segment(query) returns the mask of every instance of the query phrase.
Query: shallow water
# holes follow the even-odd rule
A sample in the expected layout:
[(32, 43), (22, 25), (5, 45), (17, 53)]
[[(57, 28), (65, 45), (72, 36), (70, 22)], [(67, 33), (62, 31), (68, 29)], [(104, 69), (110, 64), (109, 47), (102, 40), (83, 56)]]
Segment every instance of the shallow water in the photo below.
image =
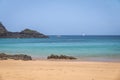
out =
[(42, 58), (46, 58), (48, 55), (53, 54), (61, 54), (74, 56), (80, 59), (91, 59), (105, 60), (114, 59), (112, 60), (118, 59), (116, 60), (120, 59), (120, 36), (79, 36), (76, 35), (72, 36), (49, 36), (51, 37), (47, 39), (43, 39), (37, 38), (38, 39), (33, 38), (27, 39), (14, 39), (6, 38), (8, 39), (1, 38), (0, 41), (0, 52), (4, 52), (10, 54), (26, 54), (30, 55), (34, 57)]

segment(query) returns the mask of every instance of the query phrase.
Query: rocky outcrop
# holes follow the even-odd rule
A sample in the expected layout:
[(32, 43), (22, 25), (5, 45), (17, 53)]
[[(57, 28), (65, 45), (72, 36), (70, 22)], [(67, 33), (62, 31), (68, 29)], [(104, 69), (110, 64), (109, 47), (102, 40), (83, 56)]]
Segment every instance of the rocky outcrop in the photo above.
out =
[(20, 32), (13, 32), (7, 31), (7, 30), (2, 24), (1, 22), (0, 24), (0, 38), (47, 38), (49, 37), (45, 35), (34, 30), (28, 29), (26, 29)]
[(9, 55), (4, 53), (0, 53), (0, 60), (2, 60), (12, 59), (17, 60), (32, 60), (32, 57), (24, 54)]
[(0, 36), (6, 36), (7, 32), (6, 28), (3, 26), (1, 22), (0, 23)]
[(45, 35), (34, 30), (28, 29), (26, 29), (20, 32), (21, 37), (32, 38), (32, 37), (36, 38), (39, 37), (43, 38), (47, 38), (49, 36), (45, 36)]
[(78, 59), (72, 56), (61, 55), (57, 55), (51, 54), (51, 55), (46, 58), (49, 59), (70, 59), (68, 60)]

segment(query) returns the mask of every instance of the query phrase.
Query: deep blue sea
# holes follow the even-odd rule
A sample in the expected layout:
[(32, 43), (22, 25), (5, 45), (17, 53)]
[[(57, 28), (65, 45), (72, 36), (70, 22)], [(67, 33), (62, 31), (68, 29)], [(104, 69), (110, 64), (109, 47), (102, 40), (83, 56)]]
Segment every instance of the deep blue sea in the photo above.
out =
[(104, 61), (115, 60), (119, 60), (120, 62), (120, 36), (80, 36), (76, 35), (72, 36), (68, 35), (64, 36), (57, 36), (53, 35), (55, 36), (49, 36), (51, 37), (46, 39), (36, 38), (20, 39), (6, 38), (8, 39), (2, 38), (0, 40), (0, 53), (5, 52), (3, 53), (14, 54), (27, 54), (33, 56), (35, 58), (46, 58), (48, 55), (53, 54), (61, 54), (73, 56), (77, 57), (78, 59), (85, 60), (100, 60)]

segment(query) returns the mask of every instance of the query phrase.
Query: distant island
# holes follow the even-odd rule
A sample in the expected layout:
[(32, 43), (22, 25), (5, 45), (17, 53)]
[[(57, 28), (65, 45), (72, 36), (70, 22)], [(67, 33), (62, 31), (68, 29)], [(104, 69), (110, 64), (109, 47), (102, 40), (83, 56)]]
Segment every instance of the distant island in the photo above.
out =
[(48, 36), (38, 32), (34, 30), (28, 29), (24, 29), (23, 31), (19, 32), (11, 32), (6, 29), (4, 25), (0, 22), (0, 38), (48, 38)]

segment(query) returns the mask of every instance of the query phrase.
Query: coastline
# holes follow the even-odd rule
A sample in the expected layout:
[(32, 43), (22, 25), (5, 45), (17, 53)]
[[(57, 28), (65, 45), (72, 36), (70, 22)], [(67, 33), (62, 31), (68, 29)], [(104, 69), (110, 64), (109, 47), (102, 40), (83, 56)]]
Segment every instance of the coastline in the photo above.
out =
[(118, 80), (120, 79), (119, 74), (120, 76), (120, 62), (103, 62), (85, 61), (67, 60), (34, 60), (27, 61), (19, 60), (0, 60), (0, 80), (39, 80), (37, 79), (46, 80), (79, 80)]
[[(34, 61), (35, 60), (48, 61), (46, 60), (51, 61), (75, 61), (80, 62), (78, 61), (82, 62), (80, 61), (93, 62), (120, 62), (120, 59), (119, 58), (115, 58), (114, 56), (114, 58), (108, 57), (81, 57), (83, 56), (79, 57), (65, 55), (57, 55), (52, 54), (52, 55), (53, 58), (49, 59), (47, 58), (51, 56), (51, 55), (47, 56), (39, 56), (35, 57), (37, 56), (33, 56), (26, 54), (16, 54), (18, 53), (14, 54), (10, 54), (6, 53), (8, 54), (4, 53), (0, 53), (0, 60), (5, 60), (9, 59), (18, 60), (33, 60)], [(62, 56), (62, 58), (60, 59), (57, 57), (60, 56), (58, 57)], [(75, 58), (76, 59), (71, 59), (71, 58)]]
[(33, 60), (37, 61), (36, 60), (40, 61), (38, 60), (43, 61), (68, 61), (81, 62), (81, 61), (84, 62), (120, 62), (120, 59), (118, 58), (105, 58), (99, 57), (101, 58), (97, 57), (96, 58), (94, 57), (90, 57), (78, 58), (74, 60), (66, 59), (48, 59), (45, 57), (32, 57), (32, 61)]
[[(7, 39), (1, 39), (0, 42), (0, 52), (4, 52), (10, 54), (24, 54), (31, 55), (33, 57), (41, 57), (42, 59), (45, 58), (51, 54), (62, 55), (60, 54), (71, 56), (77, 57), (79, 58), (80, 56), (80, 60), (99, 61), (120, 61), (119, 59), (120, 57), (120, 37), (118, 36), (87, 36), (81, 37), (83, 36), (75, 35), (71, 36), (67, 35), (66, 36), (62, 35), (61, 37), (57, 37), (55, 34), (54, 36), (50, 36), (50, 38), (45, 39), (33, 38), (25, 39), (27, 38), (21, 39), (15, 39), (11, 38)], [(92, 58), (89, 58), (90, 57)]]

